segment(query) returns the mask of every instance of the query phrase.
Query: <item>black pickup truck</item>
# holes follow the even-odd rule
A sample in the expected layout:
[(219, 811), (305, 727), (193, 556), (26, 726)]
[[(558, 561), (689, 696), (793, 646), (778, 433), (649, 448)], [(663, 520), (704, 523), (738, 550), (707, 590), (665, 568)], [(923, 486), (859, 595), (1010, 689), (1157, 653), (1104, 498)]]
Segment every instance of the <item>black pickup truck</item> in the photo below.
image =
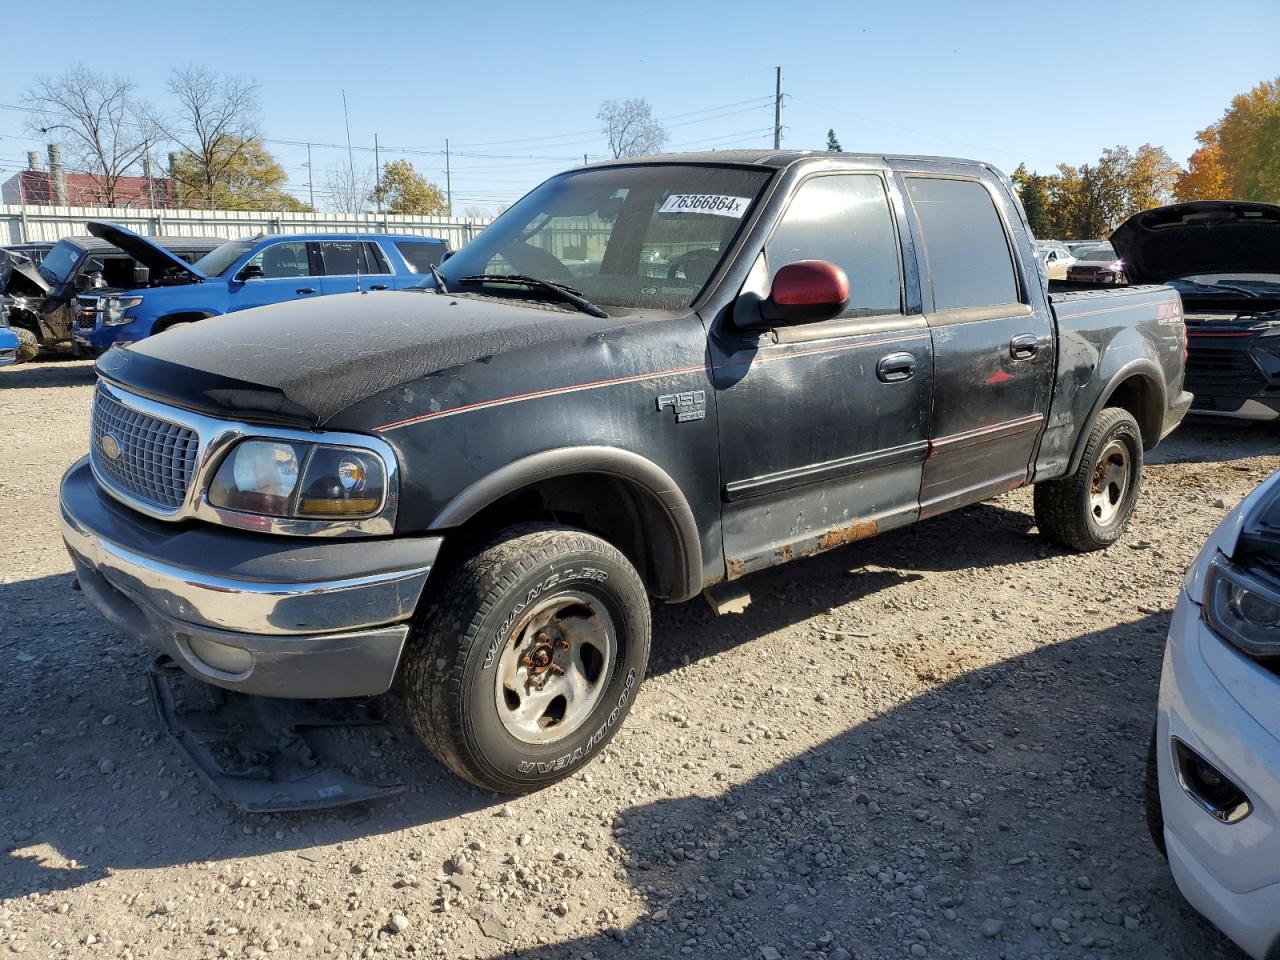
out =
[(108, 353), (99, 360), (90, 455), (70, 468), (61, 484), (62, 527), (83, 591), (107, 618), (212, 685), (276, 697), (326, 698), (378, 694), (398, 684), (422, 740), (456, 773), (481, 786), (509, 793), (534, 789), (577, 771), (618, 729), (644, 676), (650, 644), (650, 598), (681, 602), (759, 570), (1033, 484), (1040, 531), (1077, 551), (1105, 547), (1122, 534), (1139, 490), (1143, 454), (1176, 426), (1192, 400), (1182, 389), (1185, 340), (1179, 295), (1163, 285), (1059, 294), (1049, 291), (1022, 210), (1006, 178), (986, 164), (959, 160), (831, 154), (746, 152), (672, 156), (588, 166), (548, 179), (442, 266), (426, 290), (350, 294), (247, 311)]

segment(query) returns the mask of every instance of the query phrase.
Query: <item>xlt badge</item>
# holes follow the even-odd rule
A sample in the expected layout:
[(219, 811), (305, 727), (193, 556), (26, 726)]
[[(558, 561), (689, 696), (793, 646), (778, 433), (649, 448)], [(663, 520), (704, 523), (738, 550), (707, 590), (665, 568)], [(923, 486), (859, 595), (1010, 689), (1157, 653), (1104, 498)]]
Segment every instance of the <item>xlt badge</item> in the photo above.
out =
[(661, 411), (667, 408), (674, 410), (676, 422), (683, 422), (705, 419), (706, 392), (702, 390), (697, 390), (672, 394), (658, 395), (657, 400), (657, 409)]

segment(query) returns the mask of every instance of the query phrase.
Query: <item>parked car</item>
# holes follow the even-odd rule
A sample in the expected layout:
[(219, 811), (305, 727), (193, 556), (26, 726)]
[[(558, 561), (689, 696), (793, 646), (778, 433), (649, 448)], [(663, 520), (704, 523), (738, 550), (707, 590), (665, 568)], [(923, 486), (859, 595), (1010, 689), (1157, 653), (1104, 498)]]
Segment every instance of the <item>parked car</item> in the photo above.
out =
[(60, 490), (64, 534), (84, 594), (111, 621), (212, 685), (280, 697), (344, 697), (382, 693), (398, 678), (419, 735), (453, 772), (489, 790), (527, 792), (571, 774), (601, 750), (624, 719), (647, 667), (651, 598), (682, 602), (710, 589), (721, 605), (743, 576), (1033, 484), (1040, 532), (1074, 550), (1102, 549), (1122, 536), (1138, 494), (1144, 453), (1177, 425), (1192, 400), (1182, 389), (1184, 332), (1177, 293), (1166, 286), (1050, 295), (1011, 183), (985, 163), (927, 158), (747, 151), (680, 155), (578, 167), (536, 187), (442, 266), (433, 289), (279, 304), (203, 323), (100, 357), (89, 455), (66, 472)]
[(172, 328), (217, 316), (267, 304), (355, 291), (396, 289), (419, 284), (448, 253), (448, 244), (441, 239), (404, 235), (335, 234), (262, 236), (225, 242), (193, 264), (184, 263), (162, 247), (118, 225), (96, 221), (87, 225), (91, 233), (127, 251), (153, 273), (166, 277), (162, 285), (119, 285), (79, 295), (74, 328), (74, 348), (78, 356), (97, 356), (114, 344), (127, 345)]
[(1274, 420), (1280, 417), (1280, 206), (1266, 203), (1209, 200), (1177, 204), (1142, 212), (1127, 220), (1112, 237), (1125, 262), (1130, 279), (1136, 282), (1166, 282), (1178, 289), (1185, 305), (1188, 334), (1187, 387), (1196, 395), (1193, 412), (1257, 420)]
[(1226, 515), (1188, 570), (1173, 613), (1163, 662), (1156, 727), (1148, 760), (1147, 813), (1153, 839), (1168, 859), (1175, 881), (1188, 902), (1256, 960), (1271, 960), (1280, 950), (1280, 711), (1280, 676), (1275, 673), (1280, 644), (1280, 473), (1276, 473)]
[(1075, 258), (1064, 244), (1054, 241), (1037, 241), (1037, 252), (1041, 261), (1045, 266), (1047, 276), (1051, 280), (1065, 280), (1070, 266), (1075, 263)]
[[(93, 235), (64, 238), (53, 245), (38, 263), (25, 256), (0, 255), (0, 292), (8, 309), (9, 323), (24, 342), (23, 359), (31, 359), (40, 348), (70, 348), (72, 336), (72, 318), (77, 294), (100, 287), (136, 286), (149, 282), (164, 282), (160, 275), (147, 281), (142, 266), (129, 253), (107, 241)], [(221, 243), (218, 238), (174, 237), (158, 240), (174, 259), (184, 265), (203, 256)], [(12, 269), (2, 272), (2, 264), (6, 260)], [(26, 265), (21, 270), (13, 266), (23, 260)]]
[(1075, 262), (1068, 268), (1066, 279), (1076, 282), (1120, 284), (1128, 283), (1125, 271), (1125, 264), (1110, 243), (1080, 249), (1075, 252)]

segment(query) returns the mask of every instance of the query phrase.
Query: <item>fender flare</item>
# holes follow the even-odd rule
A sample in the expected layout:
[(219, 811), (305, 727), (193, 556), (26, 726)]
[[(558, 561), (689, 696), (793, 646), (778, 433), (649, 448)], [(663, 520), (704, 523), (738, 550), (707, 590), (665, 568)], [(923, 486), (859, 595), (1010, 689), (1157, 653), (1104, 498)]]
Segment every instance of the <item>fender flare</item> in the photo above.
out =
[(1091, 428), (1101, 410), (1105, 408), (1119, 386), (1134, 375), (1140, 375), (1154, 384), (1158, 401), (1158, 410), (1163, 411), (1167, 406), (1167, 394), (1163, 374), (1153, 361), (1145, 357), (1129, 361), (1112, 374), (1092, 406), (1075, 440), (1066, 475), (1070, 475), (1078, 469)]
[(429, 530), (460, 526), (483, 509), (505, 496), (539, 481), (579, 474), (603, 474), (629, 482), (648, 494), (661, 508), (669, 523), (683, 567), (678, 580), (686, 585), (681, 595), (672, 599), (688, 599), (701, 591), (703, 578), (700, 534), (692, 509), (678, 485), (666, 471), (650, 460), (632, 451), (606, 446), (579, 446), (542, 451), (509, 463), (465, 488), (448, 501), (429, 524)]

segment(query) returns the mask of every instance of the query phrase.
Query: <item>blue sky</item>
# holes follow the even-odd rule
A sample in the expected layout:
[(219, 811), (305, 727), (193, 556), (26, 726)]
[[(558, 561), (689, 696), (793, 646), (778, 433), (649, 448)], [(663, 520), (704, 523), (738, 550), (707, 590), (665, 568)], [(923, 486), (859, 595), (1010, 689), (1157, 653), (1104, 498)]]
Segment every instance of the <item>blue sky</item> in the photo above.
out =
[[(162, 103), (168, 66), (189, 62), (256, 77), (262, 86), (262, 123), (270, 140), (345, 143), (341, 91), (346, 90), (355, 145), (371, 147), (376, 132), (389, 160), (404, 156), (443, 185), (445, 137), (451, 141), (455, 209), (511, 201), (548, 174), (607, 150), (595, 116), (602, 99), (645, 97), (668, 126), (671, 146), (684, 149), (766, 146), (771, 143), (773, 67), (783, 66), (785, 147), (821, 147), (831, 126), (847, 150), (935, 153), (977, 157), (1011, 170), (1021, 161), (1047, 172), (1058, 162), (1088, 162), (1106, 145), (1155, 143), (1185, 162), (1196, 131), (1221, 115), (1231, 96), (1279, 73), (1280, 0), (1125, 2), (915, 2), (896, 5), (847, 2), (733, 3), (608, 2), (415, 4), (398, 2), (224, 3), (199, 6), (137, 1), (124, 18), (78, 2), (62, 7), (58, 29), (37, 6), (2, 0), (10, 39), (29, 21), (32, 42), (8, 43), (0, 63), (0, 105), (22, 104), (22, 92), (36, 73), (60, 71), (80, 58), (97, 69), (131, 75), (143, 95)], [(25, 127), (26, 115), (0, 106), (0, 177), (7, 176), (39, 142)], [(307, 199), (306, 148), (270, 144), (290, 174), (290, 190)], [(325, 169), (345, 162), (345, 151), (320, 146), (312, 151), (319, 190)], [(98, 25), (123, 32), (93, 44), (74, 41)], [(66, 43), (48, 42), (62, 28)]]

